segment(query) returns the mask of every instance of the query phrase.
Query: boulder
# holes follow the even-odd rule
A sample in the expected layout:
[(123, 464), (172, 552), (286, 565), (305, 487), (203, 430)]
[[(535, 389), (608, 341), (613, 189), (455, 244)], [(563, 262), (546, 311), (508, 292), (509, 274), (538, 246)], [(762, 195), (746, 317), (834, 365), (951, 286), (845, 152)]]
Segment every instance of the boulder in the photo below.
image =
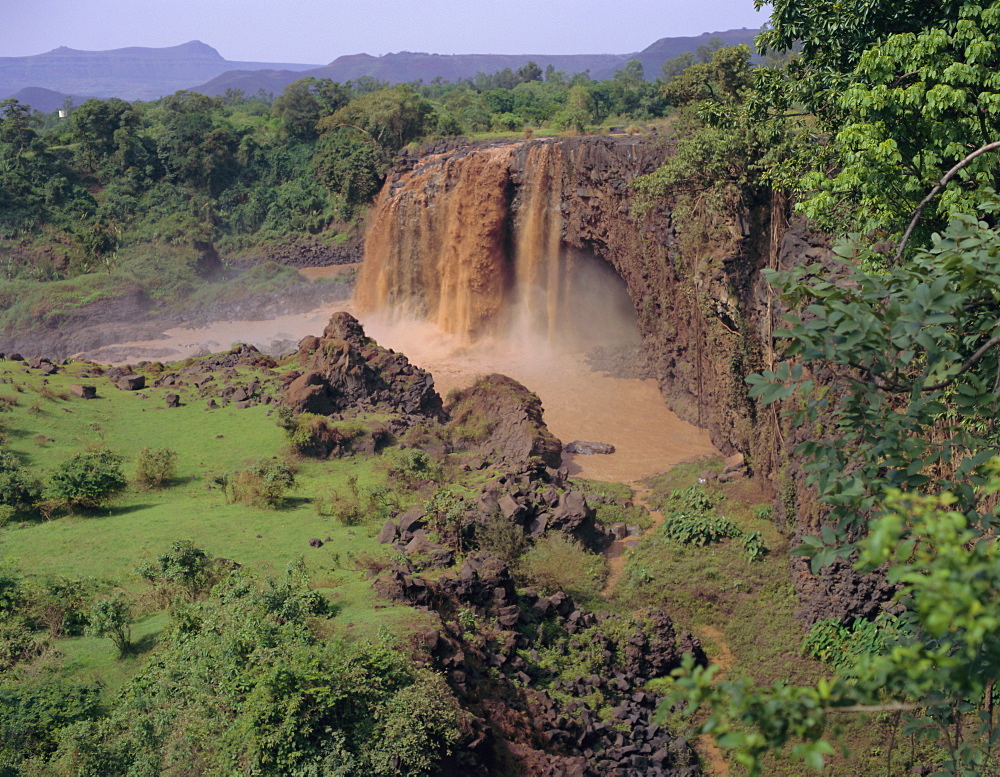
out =
[(491, 374), (479, 378), (471, 387), (454, 393), (447, 411), (451, 417), (451, 426), (458, 446), (494, 462), (502, 462), (511, 465), (519, 471), (534, 471), (560, 467), (562, 444), (547, 428), (542, 417), (542, 405), (538, 397), (517, 381), (505, 375)]
[(400, 517), (398, 527), (401, 534), (409, 532), (415, 532), (425, 527), (425, 512), (420, 506), (414, 506), (408, 510)]
[(130, 375), (124, 375), (117, 380), (117, 385), (119, 389), (127, 391), (135, 391), (143, 389), (145, 386), (145, 375), (140, 375), (132, 374)]
[(322, 539), (316, 538), (310, 538), (308, 542), (309, 546), (314, 548), (318, 548), (322, 547), (324, 543)]
[(388, 520), (383, 525), (378, 535), (378, 542), (381, 544), (388, 544), (393, 542), (396, 538), (398, 530), (397, 525), (392, 521)]
[(603, 454), (611, 454), (615, 453), (615, 446), (610, 444), (600, 442), (582, 441), (577, 440), (570, 443), (565, 446), (564, 450), (568, 453), (588, 455)]
[(93, 399), (97, 397), (97, 391), (95, 386), (90, 385), (71, 384), (68, 388), (70, 393), (82, 399)]
[(180, 398), (178, 394), (173, 393), (169, 393), (165, 395), (165, 401), (166, 407), (171, 408), (175, 408), (180, 406)]
[(350, 314), (339, 312), (332, 316), (321, 338), (307, 337), (300, 342), (297, 357), (305, 369), (303, 374), (288, 382), (283, 402), (293, 408), (326, 416), (359, 405), (383, 407), (406, 416), (420, 416), (426, 418), (441, 418), (442, 399), (434, 390), (433, 378), (429, 373), (410, 364), (405, 356), (379, 346), (366, 336), (359, 322)]

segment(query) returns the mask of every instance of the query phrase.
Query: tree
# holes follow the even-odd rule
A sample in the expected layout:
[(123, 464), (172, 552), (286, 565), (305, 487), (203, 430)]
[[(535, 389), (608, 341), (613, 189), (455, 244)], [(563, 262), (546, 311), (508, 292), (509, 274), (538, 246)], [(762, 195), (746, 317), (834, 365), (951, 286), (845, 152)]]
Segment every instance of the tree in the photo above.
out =
[(106, 449), (101, 450), (77, 454), (59, 466), (50, 478), (48, 489), (50, 495), (70, 507), (83, 508), (96, 508), (125, 489), (128, 483), (122, 472), (123, 457)]
[(541, 81), (543, 77), (543, 72), (537, 63), (530, 61), (517, 70), (517, 76), (523, 84), (531, 81)]
[(314, 79), (300, 79), (285, 87), (281, 95), (276, 98), (272, 106), (272, 115), (282, 120), (289, 135), (300, 140), (314, 140), (318, 134), (316, 125), (320, 117), (320, 103), (313, 94), (309, 82)]
[(352, 127), (361, 131), (385, 149), (394, 152), (424, 134), (428, 128), (428, 122), (433, 113), (432, 105), (405, 84), (362, 95), (320, 122), (319, 128), (322, 134), (343, 127)]
[[(1000, 764), (992, 748), (997, 735), (993, 712), (994, 681), (1000, 672), (1000, 602), (995, 595), (1000, 585), (1000, 549), (995, 536), (984, 537), (958, 506), (962, 500), (952, 494), (907, 494), (893, 489), (886, 494), (886, 513), (872, 525), (857, 566), (866, 571), (889, 563), (890, 580), (900, 585), (899, 599), (908, 602), (903, 631), (887, 651), (866, 656), (844, 674), (807, 687), (779, 684), (767, 689), (753, 689), (747, 680), (715, 682), (718, 667), (698, 668), (690, 661), (676, 674), (678, 690), (664, 705), (687, 701), (689, 712), (706, 705), (710, 711), (700, 730), (711, 734), (721, 746), (733, 749), (737, 760), (748, 767), (751, 775), (761, 774), (763, 752), (795, 742), (792, 754), (818, 770), (834, 748), (825, 738), (831, 715), (891, 713), (900, 716), (904, 732), (943, 749), (936, 775), (992, 775)], [(1000, 479), (995, 475), (982, 489), (983, 498), (1000, 491)]]
[[(0, 101), (0, 145), (0, 157), (13, 157), (20, 166), (22, 156), (28, 149), (37, 135), (30, 125), (30, 107), (21, 103), (13, 97)], [(12, 151), (7, 151), (1, 146), (8, 146)]]
[(362, 133), (345, 127), (324, 134), (313, 160), (313, 168), (317, 179), (328, 191), (340, 195), (348, 205), (354, 208), (368, 204), (381, 187), (386, 169), (386, 159), (380, 148)]
[(130, 626), (132, 622), (132, 603), (125, 594), (119, 591), (112, 598), (100, 600), (91, 607), (88, 616), (88, 623), (85, 632), (88, 636), (105, 637), (109, 638), (117, 649), (119, 658), (125, 657), (131, 649), (131, 635)]
[[(994, 44), (1000, 34), (1000, 8), (995, 4), (964, 0), (905, 2), (899, 0), (777, 0), (773, 4), (772, 29), (762, 34), (759, 43), (764, 51), (790, 50), (800, 41), (802, 56), (788, 64), (787, 78), (767, 79), (770, 101), (787, 105), (800, 103), (815, 115), (831, 143), (817, 145), (818, 160), (813, 172), (800, 183), (801, 190), (809, 195), (800, 208), (825, 228), (841, 235), (848, 231), (870, 236), (868, 242), (899, 238), (915, 206), (935, 183), (972, 149), (1000, 138), (1000, 49)], [(979, 203), (976, 188), (1000, 183), (998, 157), (984, 155), (962, 170), (962, 185), (951, 187), (925, 215), (912, 246), (926, 245), (933, 232), (942, 230), (953, 212), (975, 213)]]
[(683, 73), (685, 70), (695, 64), (697, 60), (693, 52), (682, 52), (680, 55), (664, 61), (661, 66), (661, 76), (664, 83), (668, 84)]
[[(846, 279), (838, 283), (821, 276), (816, 266), (788, 274), (767, 274), (796, 312), (788, 315), (789, 328), (774, 334), (788, 341), (784, 362), (752, 379), (751, 395), (766, 403), (796, 397), (794, 423), (823, 424), (829, 433), (802, 444), (796, 452), (819, 491), (819, 501), (829, 506), (832, 525), (824, 530), (824, 539), (808, 539), (817, 567), (852, 552), (848, 540), (864, 532), (867, 521), (881, 512), (880, 497), (889, 488), (911, 491), (927, 488), (952, 494), (972, 522), (989, 532), (992, 513), (979, 502), (989, 460), (1000, 445), (995, 411), (1000, 338), (995, 302), (1000, 294), (1000, 275), (994, 258), (1000, 250), (1000, 236), (986, 222), (958, 213), (944, 235), (936, 237), (932, 248), (918, 251), (910, 260), (875, 273), (853, 264), (845, 266)], [(1000, 198), (982, 195), (985, 214), (1000, 212)], [(840, 250), (856, 262), (864, 259), (845, 248)], [(815, 380), (816, 373), (830, 376), (822, 385)]]
[(317, 79), (313, 77), (306, 77), (286, 86), (282, 93), (274, 102), (272, 108), (272, 115), (282, 119), (289, 134), (296, 139), (308, 141), (315, 140), (318, 135), (317, 123), (322, 116), (329, 115), (350, 102), (351, 89), (329, 79)]
[(750, 49), (745, 43), (737, 46), (721, 48), (715, 51), (710, 61), (697, 63), (689, 66), (661, 87), (662, 94), (674, 104), (680, 106), (706, 100), (714, 100), (720, 102), (736, 102), (752, 83), (752, 72), (750, 64)]

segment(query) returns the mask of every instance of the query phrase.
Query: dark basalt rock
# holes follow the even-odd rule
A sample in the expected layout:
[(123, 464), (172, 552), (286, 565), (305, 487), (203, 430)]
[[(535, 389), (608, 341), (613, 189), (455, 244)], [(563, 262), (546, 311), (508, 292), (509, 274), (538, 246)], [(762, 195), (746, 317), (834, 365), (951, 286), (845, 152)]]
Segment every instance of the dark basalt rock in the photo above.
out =
[(122, 390), (129, 391), (135, 391), (143, 389), (146, 383), (144, 375), (125, 375), (119, 378), (116, 382), (117, 387)]
[[(584, 777), (670, 775), (700, 775), (697, 759), (689, 744), (655, 722), (658, 697), (642, 689), (649, 678), (669, 674), (687, 651), (702, 665), (707, 660), (696, 638), (686, 632), (677, 633), (670, 618), (659, 609), (637, 614), (634, 631), (613, 642), (600, 627), (614, 616), (579, 609), (564, 592), (543, 598), (530, 589), (517, 596), (507, 566), (487, 553), (469, 553), (458, 575), (445, 575), (432, 582), (399, 565), (377, 581), (377, 587), (388, 597), (433, 610), (443, 617), (442, 627), (423, 631), (418, 638), (433, 667), (442, 673), (470, 716), (472, 748), (464, 748), (468, 759), (462, 774), (497, 774), (499, 752), (516, 752), (520, 774), (577, 775)], [(543, 622), (548, 645), (560, 633), (572, 643), (572, 635), (587, 633), (603, 662), (591, 674), (568, 680), (547, 674), (534, 647)], [(603, 722), (582, 700), (599, 691), (613, 706), (610, 722)], [(484, 631), (454, 623), (455, 612), (472, 612), (479, 622), (495, 624)]]
[(457, 446), (497, 463), (509, 465), (518, 471), (540, 473), (547, 468), (559, 468), (561, 461), (561, 442), (550, 433), (542, 418), (542, 405), (538, 397), (514, 379), (504, 375), (493, 374), (479, 378), (471, 387), (455, 393), (452, 403), (446, 409), (450, 416)]
[(404, 355), (380, 347), (365, 335), (360, 323), (348, 313), (340, 312), (333, 315), (321, 338), (307, 337), (300, 342), (298, 356), (306, 371), (287, 385), (284, 398), (285, 403), (297, 410), (326, 415), (361, 406), (386, 408), (403, 415), (437, 419), (443, 418), (441, 397), (435, 392), (433, 378), (429, 373), (410, 364)]

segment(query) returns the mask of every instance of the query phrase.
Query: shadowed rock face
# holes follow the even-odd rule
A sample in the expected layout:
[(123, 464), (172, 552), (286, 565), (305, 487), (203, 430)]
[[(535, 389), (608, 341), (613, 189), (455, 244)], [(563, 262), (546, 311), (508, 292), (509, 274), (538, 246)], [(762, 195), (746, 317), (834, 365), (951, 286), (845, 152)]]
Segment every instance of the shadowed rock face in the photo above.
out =
[(302, 374), (290, 383), (286, 390), (284, 400), (286, 404), (296, 409), (323, 415), (339, 412), (352, 407), (383, 407), (402, 414), (434, 418), (442, 417), (442, 402), (434, 387), (433, 377), (427, 372), (410, 364), (404, 355), (381, 347), (366, 336), (360, 323), (348, 313), (338, 312), (332, 316), (321, 337), (308, 336), (300, 342), (298, 351), (300, 362), (305, 368)]

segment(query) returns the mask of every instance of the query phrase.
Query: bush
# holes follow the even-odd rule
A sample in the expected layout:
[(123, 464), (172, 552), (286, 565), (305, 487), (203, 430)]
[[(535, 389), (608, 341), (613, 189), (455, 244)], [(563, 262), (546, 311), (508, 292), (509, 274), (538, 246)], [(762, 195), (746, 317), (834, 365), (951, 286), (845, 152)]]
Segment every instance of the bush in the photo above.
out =
[(714, 499), (698, 485), (682, 490), (674, 490), (662, 505), (666, 513), (665, 520), (661, 527), (662, 534), (672, 540), (701, 547), (728, 538), (741, 536), (741, 532), (729, 519), (714, 513)]
[(713, 513), (695, 512), (680, 512), (668, 516), (662, 525), (661, 531), (668, 538), (686, 544), (690, 544), (700, 547), (717, 542), (724, 538), (737, 537), (741, 534), (737, 527), (727, 518)]
[(28, 616), (36, 628), (46, 628), (53, 638), (65, 636), (78, 636), (84, 633), (87, 622), (87, 608), (98, 586), (97, 581), (91, 578), (75, 578), (51, 577), (29, 586), (27, 594), (27, 608)]
[(259, 460), (249, 467), (224, 478), (223, 488), (227, 490), (228, 498), (235, 502), (245, 503), (253, 506), (274, 508), (280, 506), (284, 501), (286, 492), (294, 486), (295, 482), (294, 474), (287, 464), (275, 458)]
[(174, 478), (177, 452), (168, 448), (151, 449), (145, 446), (140, 452), (136, 463), (135, 482), (137, 486), (147, 489), (161, 488), (167, 486)]
[(150, 582), (171, 586), (179, 586), (190, 600), (194, 600), (199, 595), (208, 591), (216, 580), (216, 565), (201, 548), (196, 547), (190, 540), (178, 540), (173, 543), (167, 552), (158, 556), (155, 564), (146, 565), (136, 570), (139, 575)]
[(128, 482), (122, 472), (123, 459), (119, 454), (104, 449), (96, 451), (78, 454), (62, 464), (51, 477), (48, 489), (53, 498), (71, 507), (85, 508), (93, 508), (97, 507), (126, 488)]
[(527, 544), (523, 528), (511, 517), (504, 516), (499, 510), (477, 529), (477, 537), (479, 548), (502, 560), (512, 568), (525, 552)]
[(119, 658), (126, 656), (131, 648), (131, 634), (130, 627), (132, 620), (132, 602), (121, 592), (117, 592), (113, 597), (96, 602), (91, 608), (88, 614), (88, 623), (85, 632), (88, 636), (108, 637), (117, 649)]
[(519, 575), (527, 583), (535, 586), (547, 595), (562, 590), (580, 603), (596, 600), (608, 573), (608, 565), (604, 557), (587, 551), (576, 541), (560, 533), (553, 533), (541, 539), (525, 554), (519, 569)]
[(815, 622), (803, 642), (803, 653), (811, 657), (841, 669), (846, 669), (856, 665), (862, 658), (885, 654), (890, 643), (900, 634), (900, 622), (898, 617), (883, 612), (873, 621), (858, 618), (849, 626), (842, 623), (837, 619), (825, 619)]
[(0, 451), (0, 506), (8, 506), (15, 511), (27, 509), (36, 503), (41, 494), (41, 485), (20, 462), (14, 454), (6, 451)]

